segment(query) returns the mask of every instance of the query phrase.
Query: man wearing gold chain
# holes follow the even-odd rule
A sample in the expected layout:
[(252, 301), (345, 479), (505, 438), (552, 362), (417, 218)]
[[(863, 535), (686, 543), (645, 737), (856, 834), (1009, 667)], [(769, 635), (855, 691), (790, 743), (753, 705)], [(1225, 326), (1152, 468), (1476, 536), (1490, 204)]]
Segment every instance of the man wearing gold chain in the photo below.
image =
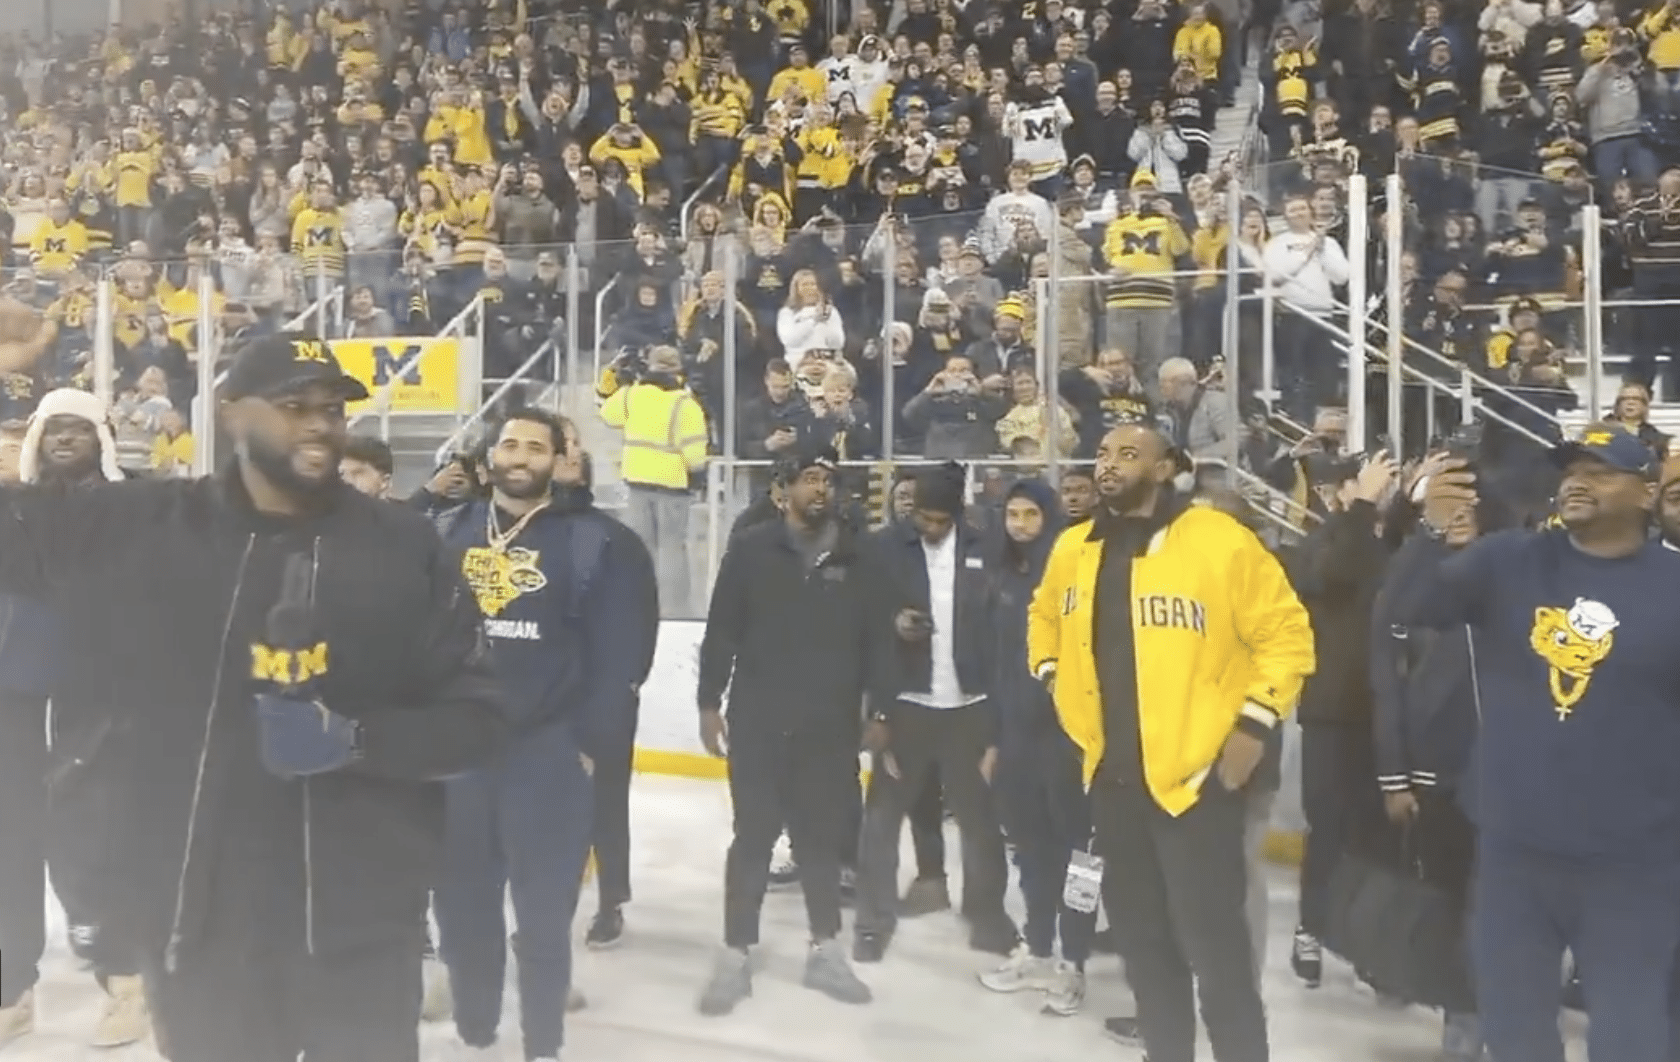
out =
[(492, 497), (469, 503), (444, 532), (462, 551), (462, 572), (485, 617), (485, 632), (514, 717), (513, 740), (501, 764), (461, 776), (449, 782), (445, 870), (436, 899), (442, 954), (450, 972), (456, 1030), (467, 1047), (487, 1051), (495, 1045), (501, 1013), (507, 934), (502, 896), (510, 887), (519, 928), (516, 956), (525, 1058), (542, 1061), (559, 1058), (571, 971), (570, 931), (592, 835), (592, 775), (595, 761), (620, 746), (633, 723), (637, 691), (648, 670), (659, 617), (652, 564), (626, 528), (589, 505), (587, 492), (555, 485), (556, 466), (567, 458), (566, 424), (546, 412), (520, 409), (503, 424), (487, 459)]

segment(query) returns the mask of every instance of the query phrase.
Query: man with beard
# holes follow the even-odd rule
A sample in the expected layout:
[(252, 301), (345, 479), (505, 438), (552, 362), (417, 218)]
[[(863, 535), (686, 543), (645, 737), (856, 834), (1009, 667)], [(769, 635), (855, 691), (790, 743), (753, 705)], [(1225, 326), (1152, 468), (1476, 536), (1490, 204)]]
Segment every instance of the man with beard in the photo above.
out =
[(1680, 624), (1680, 556), (1649, 535), (1659, 473), (1648, 447), (1617, 425), (1594, 425), (1552, 452), (1564, 472), (1557, 499), (1561, 529), (1496, 533), (1453, 552), (1445, 542), (1465, 506), (1476, 504), (1476, 477), (1465, 461), (1455, 460), (1428, 480), (1423, 497), (1423, 532), (1432, 538), (1408, 581), (1394, 588), (1392, 607), (1398, 623), (1444, 631), (1466, 623), (1475, 629), (1480, 725), (1474, 756), (1476, 841), (1471, 936), (1483, 1036), (1494, 1059), (1562, 1062), (1556, 972), (1566, 948), (1575, 958), (1586, 997), (1591, 1057), (1628, 1062), (1669, 1062), (1669, 979), (1680, 942), (1680, 780), (1672, 766), (1680, 736), (1680, 659), (1673, 651), (1673, 633)]
[(855, 976), (840, 943), (840, 853), (857, 799), (857, 762), (864, 694), (881, 679), (881, 650), (876, 623), (878, 575), (866, 545), (852, 528), (834, 516), (833, 495), (837, 461), (832, 451), (806, 451), (784, 459), (782, 517), (747, 528), (729, 545), (717, 577), (700, 651), (697, 689), (701, 739), (711, 755), (728, 760), (735, 833), (726, 862), (724, 944), (697, 1005), (702, 1015), (726, 1015), (753, 993), (751, 949), (759, 943), (759, 921), (774, 846), (785, 824), (798, 857), (811, 938), (803, 984), (846, 1004), (871, 1001), (871, 990)]
[[(144, 1039), (151, 1029), (133, 950), (122, 947), (117, 932), (98, 933), (89, 904), (90, 891), (102, 874), (101, 824), (115, 795), (99, 776), (109, 757), (95, 755), (113, 727), (109, 683), (59, 666), (63, 638), (55, 614), (44, 603), (45, 587), (36, 593), (7, 595), (0, 640), (0, 814), (0, 946), (0, 1044), (28, 1034), (34, 1027), (33, 991), (45, 942), (43, 868), (50, 860), (54, 889), (71, 922), (73, 944), (92, 964), (109, 997), (89, 1045), (101, 1048), (118, 1047)], [(64, 388), (45, 395), (15, 449), (16, 461), (6, 482), (40, 483), (42, 490), (66, 493), (125, 478), (119, 470), (103, 404), (89, 393)], [(46, 707), (50, 695), (53, 704), (51, 756), (48, 749)]]
[(516, 954), (524, 1053), (531, 1060), (558, 1059), (564, 1039), (564, 1018), (572, 974), (571, 929), (592, 837), (592, 776), (598, 759), (624, 756), (624, 730), (633, 724), (637, 691), (649, 668), (657, 629), (657, 602), (645, 552), (625, 549), (621, 527), (592, 507), (586, 492), (555, 488), (556, 462), (568, 453), (566, 425), (547, 412), (524, 408), (508, 415), (488, 456), (491, 498), (470, 503), (445, 532), (451, 544), (463, 550), (461, 569), (485, 617), (484, 633), (494, 649), (496, 672), (507, 690), (512, 726), (510, 747), (500, 761), (449, 780), (445, 872), (438, 891), (440, 946), (450, 972), (456, 1030), (467, 1047), (487, 1052), (495, 1044), (502, 1015), (507, 943), (503, 896), (511, 889), (519, 931)]
[(364, 497), (342, 483), (337, 468), (346, 437), (345, 404), (368, 396), (321, 341), (278, 334), (239, 350), (217, 398), (236, 457), (206, 479), (139, 481), (66, 492), (26, 487), (4, 491), (0, 533), (0, 588), (17, 589), (21, 569), (45, 571), (48, 600), (93, 666), (79, 671), (122, 677), (121, 736), (101, 777), (117, 794), (102, 839), (107, 863), (96, 907), (101, 929), (136, 943), (161, 1046), (172, 1062), (292, 1062), (300, 1052), (318, 1062), (413, 1062), (418, 1053), (420, 954), (413, 935), (424, 914), (442, 808), (435, 781), (488, 761), (501, 747), (506, 724), (472, 601), (432, 527), (408, 510)]
[(1153, 1062), (1192, 1062), (1195, 1056), (1197, 994), (1216, 1062), (1266, 1062), (1270, 1051), (1245, 908), (1245, 793), (1274, 730), (1296, 701), (1314, 662), (1311, 627), (1276, 558), (1234, 517), (1179, 497), (1169, 484), (1188, 464), (1153, 420), (1141, 417), (1111, 429), (1100, 444), (1096, 465), (1099, 506), (1091, 523), (1063, 531), (1053, 550), (1029, 612), (1028, 659), (1033, 672), (1050, 686), (1062, 727), (1082, 752), (1084, 782), (1090, 790), (1096, 873), (1137, 1004), (1136, 1024)]

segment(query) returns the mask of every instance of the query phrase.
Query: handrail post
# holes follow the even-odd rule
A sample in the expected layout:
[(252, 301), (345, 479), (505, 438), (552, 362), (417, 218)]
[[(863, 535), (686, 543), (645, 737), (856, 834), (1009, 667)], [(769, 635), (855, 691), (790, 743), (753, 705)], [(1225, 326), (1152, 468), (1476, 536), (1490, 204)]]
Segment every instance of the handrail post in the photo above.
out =
[(897, 403), (895, 366), (893, 347), (893, 329), (896, 313), (896, 294), (897, 230), (893, 222), (888, 220), (882, 250), (881, 263), (883, 290), (883, 311), (879, 358), (883, 380), (883, 403), (881, 423), (881, 459), (891, 463), (894, 451)]
[(732, 521), (735, 513), (735, 489), (734, 460), (737, 455), (737, 416), (739, 327), (738, 322), (738, 255), (726, 255), (723, 264), (723, 303), (724, 313), (722, 347), (713, 357), (722, 357), (722, 401), (719, 448), (725, 464), (722, 499)]
[(1275, 405), (1280, 397), (1275, 378), (1275, 317), (1278, 310), (1278, 299), (1273, 277), (1264, 272), (1261, 285), (1262, 301), (1262, 364), (1261, 383), (1257, 396), (1266, 404), (1268, 411)]
[(103, 408), (110, 409), (113, 400), (115, 376), (114, 353), (114, 280), (108, 270), (102, 270), (96, 283), (95, 297), (95, 332), (93, 338), (93, 389)]
[(1356, 451), (1363, 452), (1368, 446), (1366, 387), (1367, 353), (1366, 349), (1367, 329), (1366, 308), (1367, 298), (1367, 270), (1369, 262), (1369, 205), (1366, 176), (1355, 172), (1348, 179), (1347, 201), (1349, 206), (1347, 256), (1350, 267), (1348, 290), (1350, 347), (1347, 362), (1347, 437)]
[(193, 453), (193, 471), (196, 476), (208, 476), (215, 468), (215, 444), (217, 428), (215, 421), (216, 364), (218, 348), (214, 312), (215, 282), (209, 271), (202, 270), (198, 278), (198, 334), (196, 343), (198, 388), (195, 422), (192, 426), (194, 442)]
[[(1393, 458), (1402, 459), (1405, 454), (1403, 418), (1403, 371), (1404, 289), (1401, 259), (1403, 251), (1405, 206), (1401, 178), (1397, 172), (1386, 178), (1386, 237), (1385, 260), (1386, 265), (1387, 377), (1387, 429)], [(1359, 307), (1351, 307), (1352, 312), (1359, 313)]]
[(607, 328), (605, 320), (605, 301), (608, 294), (617, 286), (619, 276), (614, 276), (609, 282), (600, 288), (595, 297), (593, 369), (593, 378), (599, 378), (602, 371), (602, 348)]
[(1047, 462), (1048, 483), (1059, 490), (1061, 465), (1060, 445), (1062, 418), (1059, 400), (1060, 340), (1059, 329), (1060, 317), (1061, 255), (1062, 222), (1058, 216), (1051, 226), (1048, 242), (1048, 272), (1042, 317), (1045, 322), (1041, 335), (1046, 385), (1042, 390), (1045, 397), (1046, 438), (1043, 456)]
[[(1238, 237), (1243, 203), (1243, 190), (1240, 180), (1233, 178), (1229, 183), (1227, 198), (1227, 223), (1228, 237), (1225, 250), (1225, 270), (1226, 300), (1222, 320), (1222, 348), (1225, 366), (1225, 394), (1229, 409), (1229, 424), (1242, 425), (1241, 367), (1243, 355), (1240, 349), (1242, 260)], [(1240, 463), (1242, 444), (1240, 430), (1233, 430), (1226, 442), (1226, 458), (1229, 468), (1236, 469)]]
[[(580, 380), (579, 341), (582, 271), (576, 244), (568, 245), (566, 264), (567, 287), (565, 340), (566, 349), (563, 353), (566, 394), (573, 399), (568, 414), (575, 420), (581, 418), (586, 407), (580, 388), (584, 381)], [(591, 388), (595, 385), (593, 379), (587, 382)]]
[(1603, 366), (1603, 290), (1601, 209), (1596, 203), (1589, 203), (1582, 209), (1583, 313), (1582, 335), (1586, 358), (1586, 403), (1590, 418), (1595, 420), (1605, 414), (1602, 390)]

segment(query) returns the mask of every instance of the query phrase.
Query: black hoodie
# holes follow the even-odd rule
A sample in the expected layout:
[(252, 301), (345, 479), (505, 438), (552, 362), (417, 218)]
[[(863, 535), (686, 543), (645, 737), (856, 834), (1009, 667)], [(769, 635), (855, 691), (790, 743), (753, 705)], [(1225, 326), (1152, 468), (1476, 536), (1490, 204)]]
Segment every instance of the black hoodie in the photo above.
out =
[(1025, 544), (1015, 543), (999, 525), (991, 568), (991, 611), (996, 639), (992, 701), (999, 714), (1000, 745), (1033, 740), (1054, 732), (1058, 726), (1053, 705), (1043, 684), (1028, 671), (1026, 657), (1027, 610), (1054, 543), (1066, 524), (1056, 491), (1040, 479), (1024, 479), (1011, 486), (1005, 498), (1005, 508), (1011, 498), (1024, 497), (1034, 502), (1045, 516), (1040, 536)]

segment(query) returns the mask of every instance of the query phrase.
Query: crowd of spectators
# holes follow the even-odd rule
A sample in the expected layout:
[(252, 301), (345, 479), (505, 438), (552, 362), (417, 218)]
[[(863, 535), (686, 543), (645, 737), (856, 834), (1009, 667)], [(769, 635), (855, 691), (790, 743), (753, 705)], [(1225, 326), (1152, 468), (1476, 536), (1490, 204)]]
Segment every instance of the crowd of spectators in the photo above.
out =
[[(1346, 400), (1342, 353), (1323, 324), (1343, 319), (1350, 269), (1381, 278), (1384, 261), (1347, 261), (1347, 177), (1402, 175), (1403, 203), (1372, 202), (1373, 232), (1391, 207), (1404, 210), (1405, 330), (1419, 378), (1454, 379), (1459, 364), (1552, 410), (1573, 401), (1567, 359), (1581, 344), (1581, 206), (1594, 198), (1604, 210), (1604, 284), (1645, 303), (1607, 321), (1607, 342), (1647, 390), (1676, 364), (1680, 253), (1680, 32), (1670, 5), (1352, 2), (1235, 8), (1223, 3), (909, 0), (830, 11), (816, 0), (702, 4), (631, 0), (596, 11), (568, 0), (432, 5), (335, 0), (320, 7), (121, 28), (93, 38), (7, 41), (0, 53), (6, 180), (0, 235), (8, 295), (38, 305), (61, 326), (38, 363), (6, 376), (0, 420), (26, 415), (35, 394), (90, 376), (95, 279), (114, 278), (117, 394), (141, 433), (171, 440), (195, 389), (200, 275), (214, 278), (213, 318), (224, 338), (280, 326), (330, 295), (317, 320), (344, 336), (430, 335), (479, 298), (485, 314), (485, 378), (503, 378), (571, 322), (609, 391), (657, 346), (674, 346), (722, 453), (727, 279), (735, 280), (736, 454), (766, 459), (804, 435), (835, 440), (848, 460), (894, 454), (966, 458), (1088, 457), (1105, 424), (1147, 398), (1173, 414), (1180, 440), (1201, 456), (1223, 456), (1265, 426), (1263, 397), (1301, 425)], [(1240, 380), (1224, 378), (1225, 248), (1235, 239), (1249, 297), (1269, 275), (1277, 295), (1274, 378), (1260, 380), (1261, 299), (1242, 303)], [(1218, 114), (1233, 103), (1250, 52), (1259, 66), (1262, 166), (1211, 151)], [(1440, 434), (1453, 428), (1458, 404), (1442, 391), (1427, 422)], [(1053, 254), (1060, 284), (1051, 320), (1038, 304)], [(1053, 355), (1060, 400), (1050, 409), (1043, 360)], [(1242, 182), (1241, 217), (1227, 218), (1229, 180)]]

